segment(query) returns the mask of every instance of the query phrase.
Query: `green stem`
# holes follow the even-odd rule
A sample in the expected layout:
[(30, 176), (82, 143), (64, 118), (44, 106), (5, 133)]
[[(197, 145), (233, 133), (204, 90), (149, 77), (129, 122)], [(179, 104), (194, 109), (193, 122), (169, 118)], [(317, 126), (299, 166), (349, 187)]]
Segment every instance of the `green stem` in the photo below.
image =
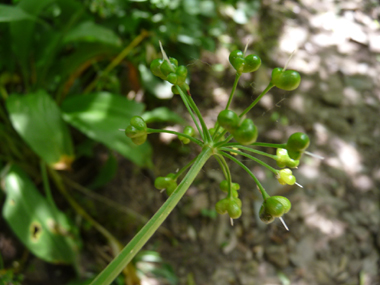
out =
[(264, 200), (265, 200), (270, 197), (265, 190), (259, 181), (251, 171), (241, 162), (235, 158), (231, 155), (228, 154), (221, 151), (219, 151), (220, 154), (230, 159), (236, 163), (244, 169), (253, 179), (257, 185), (262, 195), (263, 199)]
[(255, 99), (255, 101), (251, 103), (251, 105), (242, 112), (239, 117), (242, 117), (254, 107), (259, 101), (270, 89), (274, 87), (275, 86), (271, 83), (269, 83), (265, 90)]
[(150, 133), (168, 133), (173, 134), (179, 136), (185, 137), (192, 141), (193, 142), (201, 146), (202, 148), (203, 144), (200, 140), (199, 140), (195, 138), (185, 134), (174, 131), (167, 130), (163, 130), (147, 128), (147, 132)]
[(114, 280), (146, 243), (171, 212), (178, 203), (198, 174), (203, 166), (210, 157), (212, 153), (212, 148), (204, 148), (197, 158), (193, 165), (176, 189), (156, 213), (125, 247), (115, 259), (98, 275), (96, 279), (92, 281), (91, 285), (109, 285)]
[[(248, 154), (237, 150), (233, 150), (233, 152), (241, 155), (251, 159), (265, 167), (271, 171), (276, 175), (277, 175), (279, 171), (273, 168), (259, 159), (252, 156)], [(220, 150), (227, 151), (231, 151), (231, 149), (221, 147), (223, 148), (219, 148)]]
[[(275, 155), (268, 154), (268, 153), (257, 150), (247, 147), (240, 145), (236, 145), (233, 147), (240, 149), (254, 153), (271, 158), (275, 160), (277, 160), (278, 157)], [(235, 150), (231, 148), (230, 151), (234, 152)], [(226, 147), (223, 148), (226, 149)]]
[(218, 156), (214, 156), (218, 162), (221, 167), (223, 173), (225, 177), (227, 177), (227, 173), (222, 162), (221, 161), (220, 157)]
[(280, 148), (286, 148), (287, 144), (280, 144), (264, 143), (256, 142), (250, 145), (253, 146), (258, 146), (265, 147)]
[[(241, 75), (237, 73), (235, 79), (232, 90), (231, 91), (228, 102), (227, 103), (225, 110), (229, 110), (228, 109), (232, 101), (234, 94), (235, 93), (238, 82)], [(213, 136), (212, 135), (213, 141), (216, 138), (218, 131), (220, 127), (218, 123), (219, 122), (216, 122), (215, 127), (215, 132)], [(219, 139), (227, 132), (225, 131), (222, 135), (217, 138)], [(218, 141), (217, 139), (216, 141)]]
[(45, 192), (46, 197), (48, 202), (52, 208), (53, 209), (56, 220), (58, 221), (57, 216), (58, 218), (57, 212), (58, 214), (58, 209), (54, 201), (51, 191), (47, 174), (46, 167), (46, 165), (41, 159), (40, 163), (40, 167), (42, 176), (43, 184)]
[[(179, 93), (179, 94), (189, 113), (193, 120), (194, 124), (195, 124), (202, 139), (203, 141), (204, 139), (204, 135), (201, 128), (200, 127), (196, 119), (190, 106), (186, 95), (182, 92)], [(176, 85), (176, 88), (180, 90), (182, 89), (180, 87)]]
[(197, 116), (200, 123), (202, 127), (203, 133), (204, 134), (203, 139), (207, 142), (211, 142), (211, 136), (206, 125), (200, 112), (198, 108), (193, 100), (190, 96), (184, 94), (184, 93), (181, 88), (177, 85), (176, 86), (177, 89), (184, 101), (186, 100)]
[(231, 91), (228, 102), (225, 109), (226, 110), (228, 109), (231, 103), (237, 86), (239, 79), (241, 75), (237, 73), (235, 79), (232, 90)]
[(216, 157), (220, 156), (219, 157), (219, 159), (221, 164), (224, 168), (226, 175), (227, 176), (225, 176), (228, 182), (228, 198), (232, 199), (233, 198), (232, 191), (232, 180), (230, 171), (228, 166), (223, 156), (219, 154), (217, 154)]
[[(216, 146), (221, 146), (227, 144), (233, 137), (233, 136), (231, 133), (225, 140), (220, 142), (215, 145)], [(224, 134), (228, 131), (224, 131), (216, 140), (217, 142), (223, 135), (224, 137)]]

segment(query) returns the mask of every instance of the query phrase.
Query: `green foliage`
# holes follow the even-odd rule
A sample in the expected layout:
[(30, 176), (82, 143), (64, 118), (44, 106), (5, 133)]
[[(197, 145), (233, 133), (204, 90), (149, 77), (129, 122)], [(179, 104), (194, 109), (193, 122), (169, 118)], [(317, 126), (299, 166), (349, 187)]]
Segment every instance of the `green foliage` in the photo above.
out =
[(22, 9), (20, 7), (16, 7), (8, 5), (0, 4), (0, 22), (14, 22), (24, 20), (35, 20), (35, 18), (27, 13)]
[(21, 137), (33, 150), (37, 154), (47, 163), (53, 167), (60, 169), (64, 169), (69, 168), (71, 163), (74, 159), (73, 147), (71, 137), (68, 128), (62, 119), (60, 110), (56, 104), (52, 99), (45, 91), (41, 91), (24, 95), (11, 95), (6, 102), (7, 108), (13, 127)]
[(3, 209), (3, 217), (21, 241), (38, 257), (49, 262), (74, 264), (79, 250), (79, 245), (77, 233), (73, 232), (73, 227), (65, 214), (52, 207), (48, 202), (38, 191), (33, 183), (24, 172), (18, 167), (13, 164), (6, 175), (5, 182), (6, 199)]
[(144, 105), (136, 102), (130, 101), (120, 96), (102, 92), (86, 95), (79, 95), (68, 98), (62, 103), (63, 118), (69, 123), (80, 130), (92, 139), (102, 142), (107, 146), (117, 151), (124, 156), (137, 164), (142, 166), (146, 165), (150, 165), (150, 159), (151, 149), (148, 143), (137, 147), (130, 140), (126, 140), (124, 133), (119, 130), (125, 127), (125, 122), (129, 121), (133, 116), (140, 115), (144, 109)]

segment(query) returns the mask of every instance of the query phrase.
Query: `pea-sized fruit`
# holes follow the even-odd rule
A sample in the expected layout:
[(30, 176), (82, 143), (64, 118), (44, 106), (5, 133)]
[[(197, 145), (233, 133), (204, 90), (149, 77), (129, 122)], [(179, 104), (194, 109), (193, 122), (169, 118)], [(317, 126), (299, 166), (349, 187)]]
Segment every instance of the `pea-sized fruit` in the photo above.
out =
[(298, 133), (293, 133), (288, 139), (286, 146), (287, 151), (290, 158), (296, 160), (300, 159), (302, 155), (302, 153), (306, 150), (310, 143), (310, 139), (309, 138), (306, 134), (301, 132), (296, 132)]
[(246, 56), (245, 57), (243, 52), (239, 50), (234, 50), (236, 51), (231, 52), (229, 58), (229, 60), (231, 64), (237, 72), (239, 74), (244, 73), (248, 73), (256, 71), (260, 66), (261, 65), (261, 61), (260, 57), (255, 54), (251, 54)]
[(278, 148), (276, 152), (276, 159), (277, 165), (281, 168), (288, 167), (292, 168), (296, 168), (299, 164), (299, 160), (294, 160), (289, 157), (288, 152), (287, 150), (282, 148)]
[(286, 184), (290, 185), (294, 185), (296, 181), (296, 180), (295, 176), (292, 175), (292, 171), (290, 169), (286, 168), (281, 170), (280, 170), (278, 175), (277, 178), (280, 184), (284, 185)]
[(291, 203), (290, 202), (286, 197), (280, 196), (271, 196), (264, 201), (260, 209), (259, 214), (261, 220), (265, 223), (269, 223), (273, 222), (276, 217), (280, 217), (282, 216), (289, 211), (291, 207)]
[(147, 126), (143, 118), (142, 118), (138, 116), (133, 116), (130, 121), (130, 125), (125, 129), (125, 133), (136, 145), (140, 145), (144, 143), (146, 141), (147, 137)]
[[(232, 183), (231, 188), (232, 193), (233, 197), (238, 198), (238, 192), (236, 192), (240, 189), (240, 185), (237, 183)], [(228, 182), (227, 180), (223, 180), (219, 185), (221, 190), (226, 193), (228, 193)]]
[(224, 214), (228, 213), (228, 214), (232, 219), (236, 219), (240, 217), (242, 212), (241, 211), (241, 203), (240, 199), (236, 198), (229, 198), (227, 197), (217, 202), (215, 206), (215, 210), (220, 214)]
[(161, 190), (166, 189), (166, 192), (168, 196), (170, 196), (178, 186), (176, 180), (174, 179), (175, 175), (174, 173), (170, 173), (165, 177), (157, 177), (154, 184), (157, 189)]
[(263, 204), (260, 209), (259, 214), (260, 220), (265, 223), (268, 224), (273, 222), (275, 218), (271, 214), (267, 212), (265, 207), (264, 204)]
[(297, 133), (293, 133), (288, 139), (287, 144), (287, 150), (303, 151), (309, 146), (310, 140), (308, 136), (304, 133), (300, 132), (295, 132)]
[[(183, 133), (186, 135), (193, 137), (195, 136), (195, 132), (194, 128), (190, 126), (186, 126), (184, 129)], [(186, 144), (190, 143), (190, 139), (185, 137), (179, 136), (179, 139), (185, 144)]]
[(271, 83), (277, 87), (284, 90), (289, 91), (296, 89), (300, 84), (301, 80), (300, 74), (298, 72), (291, 70), (285, 70), (284, 72), (283, 68), (274, 68), (272, 72), (272, 78)]
[(244, 119), (240, 126), (235, 130), (232, 134), (235, 140), (244, 145), (248, 145), (253, 143), (256, 141), (258, 134), (257, 128), (256, 127), (251, 119)]
[(217, 118), (219, 125), (229, 132), (233, 132), (234, 131), (238, 128), (240, 120), (239, 116), (233, 111), (231, 110), (224, 110), (220, 112)]

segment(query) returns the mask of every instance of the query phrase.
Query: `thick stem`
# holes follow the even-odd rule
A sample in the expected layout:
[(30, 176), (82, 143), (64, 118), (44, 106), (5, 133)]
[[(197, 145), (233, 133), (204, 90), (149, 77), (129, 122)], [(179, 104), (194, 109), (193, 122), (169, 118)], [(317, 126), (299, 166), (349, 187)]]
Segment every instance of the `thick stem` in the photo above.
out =
[(198, 174), (203, 166), (212, 154), (212, 149), (207, 147), (199, 154), (194, 164), (176, 189), (156, 213), (125, 247), (120, 253), (97, 277), (90, 285), (108, 285), (114, 280), (146, 243), (164, 221), (178, 203)]

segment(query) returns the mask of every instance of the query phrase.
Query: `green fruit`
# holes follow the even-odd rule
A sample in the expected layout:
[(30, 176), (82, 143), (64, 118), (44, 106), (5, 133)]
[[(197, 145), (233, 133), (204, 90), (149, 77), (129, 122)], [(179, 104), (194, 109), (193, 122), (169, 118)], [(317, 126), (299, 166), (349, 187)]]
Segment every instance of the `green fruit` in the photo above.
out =
[[(222, 180), (219, 186), (220, 186), (220, 187), (223, 192), (228, 192), (228, 182), (227, 180), (223, 180), (223, 182)], [(235, 191), (239, 190), (240, 189), (240, 185), (237, 183), (232, 183), (232, 190)]]
[(167, 77), (167, 81), (171, 83), (172, 84), (177, 84), (178, 78), (178, 76), (174, 73), (170, 73)]
[(273, 222), (276, 217), (280, 217), (282, 216), (290, 210), (291, 206), (291, 205), (290, 201), (286, 198), (282, 196), (271, 196), (264, 201), (260, 209), (259, 214), (260, 219), (265, 223), (269, 223)]
[(280, 170), (278, 175), (278, 179), (279, 183), (283, 185), (287, 184), (290, 185), (294, 185), (296, 181), (296, 180), (295, 176), (292, 175), (292, 171), (290, 169), (286, 168), (281, 170)]
[(291, 159), (298, 160), (302, 157), (303, 152), (299, 151), (288, 150), (288, 154)]
[(224, 110), (220, 112), (217, 118), (219, 125), (229, 132), (233, 132), (234, 131), (238, 128), (240, 120), (239, 116), (233, 111), (231, 110)]
[(166, 189), (166, 193), (170, 196), (178, 186), (176, 180), (174, 179), (175, 175), (176, 174), (170, 173), (165, 177), (157, 177), (154, 184), (157, 189), (161, 190)]
[(222, 215), (227, 213), (227, 207), (228, 203), (229, 203), (227, 199), (223, 199), (221, 200), (220, 200), (216, 203), (215, 208), (216, 212)]
[(304, 151), (309, 146), (310, 140), (308, 136), (305, 133), (299, 132), (295, 133), (293, 133), (288, 139), (286, 148), (287, 150), (300, 151)]
[(265, 223), (268, 224), (273, 222), (275, 218), (271, 214), (267, 212), (265, 207), (264, 204), (263, 204), (260, 209), (259, 214), (260, 220)]
[(176, 73), (178, 77), (178, 83), (176, 83), (180, 85), (184, 83), (187, 77), (187, 72), (188, 74), (187, 68), (184, 66), (182, 65), (177, 68)]
[(160, 68), (162, 73), (164, 76), (168, 76), (171, 73), (175, 73), (178, 66), (178, 61), (174, 58), (169, 58), (170, 63), (166, 60), (163, 61)]
[(310, 143), (310, 139), (309, 138), (306, 134), (301, 132), (296, 132), (298, 133), (293, 133), (288, 139), (286, 146), (287, 151), (290, 158), (293, 159), (297, 160), (301, 158), (303, 152), (306, 150)]
[(258, 134), (257, 128), (256, 127), (251, 119), (244, 119), (244, 120), (237, 130), (235, 130), (232, 134), (235, 139), (235, 140), (244, 145), (248, 145), (253, 143), (256, 141)]
[(288, 167), (292, 168), (296, 168), (299, 164), (299, 160), (294, 160), (289, 157), (288, 152), (287, 150), (282, 148), (278, 148), (276, 152), (277, 160), (276, 158), (277, 165), (281, 168)]
[(242, 212), (241, 211), (241, 200), (237, 198), (224, 198), (216, 203), (215, 208), (216, 212), (220, 214), (224, 214), (228, 213), (231, 218), (236, 219), (240, 217)]
[(233, 201), (231, 201), (227, 206), (227, 211), (231, 219), (236, 219), (240, 217), (242, 213), (241, 209), (237, 203)]
[(301, 79), (300, 75), (297, 71), (287, 70), (283, 71), (283, 68), (274, 68), (272, 72), (272, 78), (271, 83), (277, 87), (284, 90), (290, 91), (295, 89), (300, 85)]
[(125, 133), (136, 145), (140, 145), (144, 143), (146, 141), (147, 137), (147, 126), (145, 122), (141, 117), (137, 116), (133, 117), (132, 117), (130, 121), (130, 125), (125, 129)]
[(163, 79), (165, 79), (165, 77), (161, 70), (161, 66), (164, 60), (162, 59), (156, 59), (151, 62), (150, 69), (154, 75)]
[[(186, 126), (184, 129), (183, 133), (189, 136), (193, 137), (195, 136), (195, 132), (194, 128), (190, 126)], [(179, 136), (179, 138), (184, 144), (188, 144), (190, 141), (191, 140), (185, 137)]]
[(271, 196), (270, 198), (276, 199), (276, 200), (282, 204), (283, 208), (283, 214), (284, 214), (288, 213), (291, 208), (291, 202), (286, 197), (280, 196)]
[(243, 52), (239, 50), (234, 50), (236, 51), (231, 52), (229, 58), (230, 63), (239, 74), (243, 73), (247, 73), (256, 71), (260, 66), (261, 65), (261, 61), (260, 57), (254, 54), (250, 54), (245, 57), (244, 56)]

